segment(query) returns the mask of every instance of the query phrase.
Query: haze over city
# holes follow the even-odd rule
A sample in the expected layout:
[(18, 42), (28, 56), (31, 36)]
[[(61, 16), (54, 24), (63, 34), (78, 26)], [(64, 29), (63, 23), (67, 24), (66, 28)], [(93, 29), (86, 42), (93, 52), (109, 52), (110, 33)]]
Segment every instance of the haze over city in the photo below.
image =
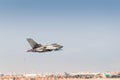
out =
[[(43, 0), (1, 0), (0, 3), (0, 59), (0, 73), (6, 73), (4, 74), (15, 73), (37, 73), (56, 72), (54, 73), (61, 72), (80, 72), (84, 71), (93, 72), (120, 71), (120, 63), (119, 65), (120, 57), (120, 4), (120, 0)], [(26, 39), (27, 38), (33, 38), (37, 42), (43, 44), (58, 43), (64, 46), (61, 51), (57, 51), (49, 52), (44, 54), (36, 53), (28, 53), (25, 51), (31, 48)]]

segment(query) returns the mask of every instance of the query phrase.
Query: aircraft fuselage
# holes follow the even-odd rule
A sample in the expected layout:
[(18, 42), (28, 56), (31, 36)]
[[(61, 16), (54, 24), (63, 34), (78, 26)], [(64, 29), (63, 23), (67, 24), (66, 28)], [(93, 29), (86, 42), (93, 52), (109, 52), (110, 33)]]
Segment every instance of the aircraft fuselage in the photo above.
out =
[(45, 52), (54, 51), (52, 50), (56, 51), (61, 49), (62, 47), (63, 49), (63, 46), (55, 43), (54, 44), (46, 45), (37, 44), (35, 41), (29, 38), (30, 39), (27, 39), (30, 44), (32, 48), (32, 49), (26, 51), (29, 52)]

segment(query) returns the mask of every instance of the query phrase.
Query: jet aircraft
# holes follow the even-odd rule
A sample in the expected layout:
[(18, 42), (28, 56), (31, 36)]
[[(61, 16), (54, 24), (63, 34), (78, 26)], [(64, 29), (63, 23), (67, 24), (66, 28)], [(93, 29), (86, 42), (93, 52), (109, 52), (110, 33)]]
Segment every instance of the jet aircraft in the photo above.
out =
[(31, 38), (27, 38), (27, 40), (32, 48), (32, 49), (26, 51), (29, 52), (39, 52), (40, 53), (45, 52), (56, 51), (61, 49), (62, 47), (63, 49), (63, 46), (56, 43), (55, 43), (48, 45), (43, 45), (39, 44), (32, 39)]

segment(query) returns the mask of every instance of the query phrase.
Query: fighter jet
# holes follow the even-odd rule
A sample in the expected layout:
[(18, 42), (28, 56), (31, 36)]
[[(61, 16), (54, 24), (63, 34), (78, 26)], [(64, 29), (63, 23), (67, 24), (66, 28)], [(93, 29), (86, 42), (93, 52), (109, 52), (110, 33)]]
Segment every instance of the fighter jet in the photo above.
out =
[(40, 53), (45, 52), (56, 51), (61, 49), (62, 47), (63, 49), (63, 46), (55, 43), (48, 45), (43, 45), (39, 44), (32, 39), (31, 38), (27, 38), (27, 40), (32, 48), (32, 49), (26, 51), (29, 52), (39, 52)]

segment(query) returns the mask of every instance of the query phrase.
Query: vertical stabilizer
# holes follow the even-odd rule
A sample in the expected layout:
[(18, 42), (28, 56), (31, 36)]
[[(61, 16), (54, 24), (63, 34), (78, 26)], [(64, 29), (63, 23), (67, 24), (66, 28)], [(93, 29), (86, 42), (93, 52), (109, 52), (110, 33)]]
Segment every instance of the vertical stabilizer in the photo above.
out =
[(38, 47), (41, 47), (43, 45), (39, 44), (32, 39), (31, 38), (27, 38), (27, 40), (32, 48), (34, 49)]

